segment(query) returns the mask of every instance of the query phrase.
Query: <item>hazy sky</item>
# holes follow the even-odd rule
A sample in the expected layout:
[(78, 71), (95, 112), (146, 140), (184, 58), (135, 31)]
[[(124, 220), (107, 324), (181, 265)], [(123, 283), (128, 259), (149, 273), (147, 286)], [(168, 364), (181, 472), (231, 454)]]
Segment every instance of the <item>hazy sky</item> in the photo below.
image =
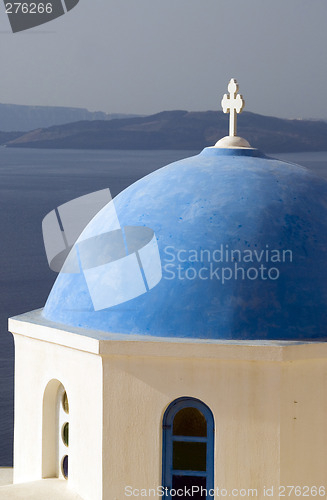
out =
[(148, 114), (171, 109), (201, 110), (220, 109), (220, 101), (230, 78), (235, 76), (246, 102), (246, 110), (268, 115), (292, 118), (327, 118), (327, 0), (80, 0), (79, 4), (66, 15), (38, 28), (15, 34), (11, 33), (9, 23), (1, 1), (0, 24), (0, 65), (1, 71), (0, 102), (35, 105), (57, 105), (82, 107), (110, 112)]

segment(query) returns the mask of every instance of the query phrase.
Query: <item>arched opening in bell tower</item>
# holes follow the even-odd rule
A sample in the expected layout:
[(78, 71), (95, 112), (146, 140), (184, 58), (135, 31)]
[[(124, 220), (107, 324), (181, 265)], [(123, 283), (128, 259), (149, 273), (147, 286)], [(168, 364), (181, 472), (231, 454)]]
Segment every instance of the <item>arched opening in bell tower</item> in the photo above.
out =
[(45, 478), (55, 477), (68, 479), (69, 445), (69, 405), (67, 393), (63, 385), (59, 380), (53, 379), (47, 385), (44, 392), (43, 402), (42, 447), (42, 477)]

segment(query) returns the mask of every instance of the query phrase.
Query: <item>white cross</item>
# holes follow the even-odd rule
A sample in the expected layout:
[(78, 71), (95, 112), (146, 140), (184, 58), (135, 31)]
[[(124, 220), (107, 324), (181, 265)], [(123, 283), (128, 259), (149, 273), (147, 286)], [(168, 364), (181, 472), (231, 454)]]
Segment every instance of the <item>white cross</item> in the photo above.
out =
[(236, 94), (239, 88), (236, 80), (233, 77), (228, 84), (228, 90), (231, 95), (224, 94), (221, 104), (223, 109), (223, 112), (226, 113), (230, 112), (229, 132), (229, 136), (236, 136), (237, 126), (237, 113), (241, 113), (244, 107), (245, 102), (241, 94)]

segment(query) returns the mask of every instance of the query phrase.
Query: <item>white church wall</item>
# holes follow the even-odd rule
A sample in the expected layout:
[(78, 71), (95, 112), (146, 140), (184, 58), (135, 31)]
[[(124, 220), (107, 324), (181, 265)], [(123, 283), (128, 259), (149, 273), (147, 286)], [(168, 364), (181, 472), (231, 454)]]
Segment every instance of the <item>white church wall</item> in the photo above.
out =
[[(323, 486), (327, 489), (326, 475), (327, 467), (327, 358), (323, 359), (323, 350), (321, 354), (322, 359), (319, 359), (319, 348), (322, 344), (317, 344), (316, 349), (318, 359), (307, 359), (299, 361), (294, 360), (283, 364), (283, 379), (281, 399), (281, 485), (286, 484), (313, 487)], [(313, 493), (309, 492), (310, 497), (315, 496), (313, 489)]]
[[(99, 356), (62, 346), (29, 338), (19, 335), (14, 335), (16, 352), (15, 369), (15, 409), (14, 464), (14, 483), (20, 483), (41, 479), (47, 472), (46, 462), (51, 463), (51, 458), (43, 456), (45, 448), (42, 442), (42, 436), (44, 428), (42, 420), (44, 391), (51, 380), (61, 381), (67, 392), (69, 403), (69, 419), (70, 423), (68, 455), (69, 459), (69, 474), (68, 481), (72, 488), (86, 500), (102, 499), (102, 362)], [(51, 439), (51, 435), (43, 435), (43, 439)], [(47, 452), (55, 451), (50, 447)]]
[[(221, 488), (257, 488), (262, 491), (266, 484), (278, 484), (280, 465), (279, 435), (281, 378), (279, 364), (270, 362), (211, 359), (195, 359), (187, 356), (188, 348), (186, 344), (184, 358), (176, 358), (156, 356), (150, 357), (109, 357), (104, 359), (105, 390), (104, 395), (104, 435), (107, 436), (104, 451), (104, 498), (123, 499), (125, 486), (136, 488), (155, 488), (161, 484), (162, 460), (162, 419), (167, 406), (174, 400), (185, 395), (200, 399), (212, 410), (215, 420), (215, 486)], [(172, 348), (162, 344), (162, 350)], [(206, 351), (210, 353), (210, 344)]]
[(327, 347), (326, 343), (258, 342), (216, 342), (168, 341), (164, 339), (143, 339), (112, 334), (109, 340), (99, 340), (27, 321), (12, 320), (11, 330), (15, 331), (16, 355), (15, 416), (15, 482), (39, 480), (42, 476), (42, 406), (45, 387), (53, 379), (60, 381), (67, 391), (70, 406), (69, 485), (86, 500), (121, 500), (125, 498), (125, 487), (154, 488), (161, 485), (162, 459), (162, 421), (165, 410), (174, 399), (186, 396), (200, 399), (211, 409), (215, 422), (215, 487), (228, 489), (257, 489), (259, 499), (265, 488), (275, 487), (275, 499), (279, 485), (319, 486), (324, 484), (327, 467)]

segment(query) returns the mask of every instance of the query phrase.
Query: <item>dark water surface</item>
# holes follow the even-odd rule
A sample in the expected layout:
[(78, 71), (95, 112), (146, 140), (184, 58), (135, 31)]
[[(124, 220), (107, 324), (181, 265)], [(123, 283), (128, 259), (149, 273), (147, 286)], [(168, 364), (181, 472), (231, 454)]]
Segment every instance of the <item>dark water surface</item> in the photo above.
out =
[(13, 411), (13, 364), (14, 356), (12, 335), (7, 331), (7, 318), (44, 306), (46, 300), (56, 276), (48, 267), (42, 237), (42, 220), (46, 214), (61, 204), (88, 193), (109, 187), (113, 197), (133, 182), (166, 164), (193, 154), (189, 151), (105, 151), (43, 150), (15, 149), (0, 148), (0, 260), (1, 264), (0, 273), (0, 465), (10, 465), (12, 461)]
[[(93, 151), (10, 149), (0, 148), (0, 227), (1, 231), (0, 248), (0, 443), (0, 466), (12, 465), (13, 409), (13, 366), (14, 356), (12, 336), (7, 330), (7, 318), (19, 314), (44, 306), (46, 300), (56, 276), (48, 267), (43, 244), (41, 225), (46, 214), (61, 204), (88, 193), (109, 187), (112, 197), (141, 177), (171, 162), (198, 153), (190, 151)], [(327, 152), (274, 155), (282, 159), (302, 164), (315, 171), (318, 175), (327, 178)]]

